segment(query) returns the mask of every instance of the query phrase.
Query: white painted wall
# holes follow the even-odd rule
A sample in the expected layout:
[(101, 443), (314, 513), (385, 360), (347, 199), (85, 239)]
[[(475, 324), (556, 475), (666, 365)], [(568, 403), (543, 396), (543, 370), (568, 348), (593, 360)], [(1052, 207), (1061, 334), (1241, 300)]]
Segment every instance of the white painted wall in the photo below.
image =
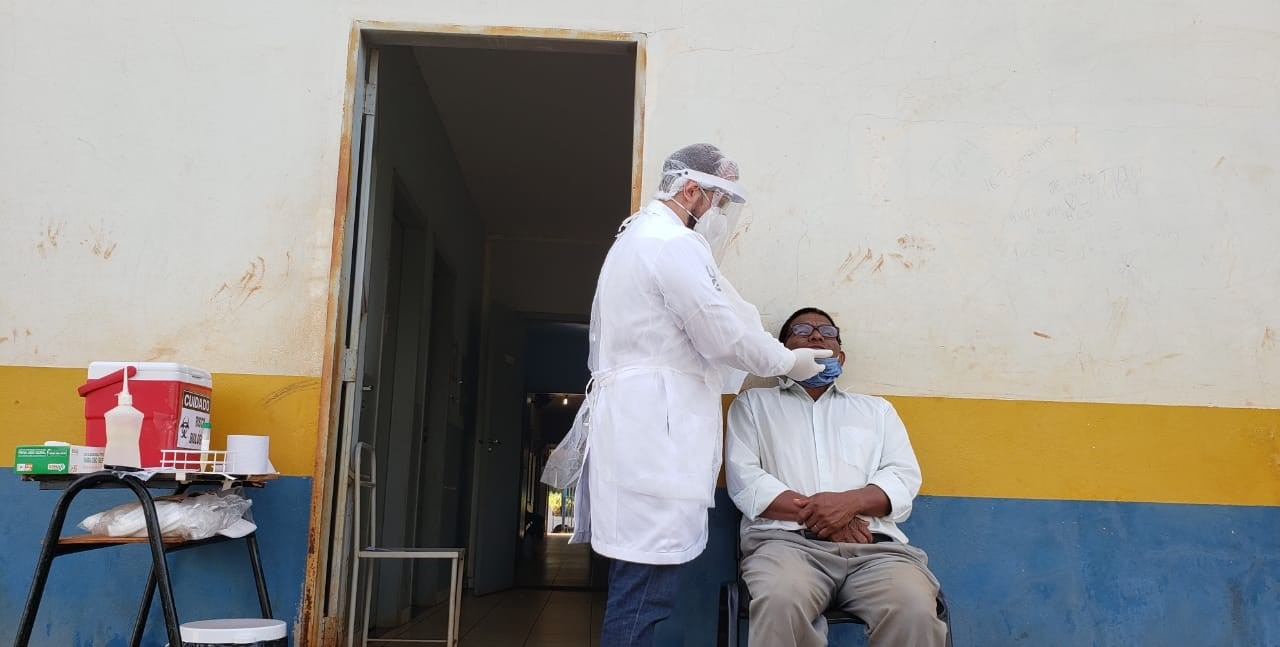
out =
[(664, 1), (615, 6), (565, 1), (201, 3), (124, 2), (108, 5), (7, 0), (0, 14), (0, 277), (0, 364), (72, 366), (111, 357), (178, 359), (220, 371), (315, 375), (320, 371), (348, 40), (352, 20), (575, 28), (645, 32), (647, 36), (645, 187), (667, 151), (694, 140), (714, 140), (740, 158), (752, 197), (749, 228), (726, 261), (726, 272), (774, 325), (796, 305), (817, 304), (837, 313), (854, 360), (849, 385), (886, 393), (1280, 407), (1280, 267), (1276, 153), (1280, 145), (1280, 5), (1274, 2), (929, 3)]

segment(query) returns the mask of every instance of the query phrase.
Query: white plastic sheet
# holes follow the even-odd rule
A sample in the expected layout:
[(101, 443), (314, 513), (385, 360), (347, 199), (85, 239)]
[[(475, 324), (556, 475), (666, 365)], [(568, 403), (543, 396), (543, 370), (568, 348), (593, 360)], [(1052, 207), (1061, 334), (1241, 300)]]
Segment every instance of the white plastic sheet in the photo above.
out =
[(590, 424), (589, 399), (579, 409), (570, 429), (564, 438), (548, 458), (541, 477), (542, 482), (553, 488), (563, 489), (575, 486), (581, 476)]
[[(256, 527), (246, 528), (245, 524), (253, 524), (242, 518), (253, 502), (238, 494), (226, 492), (218, 492), (185, 496), (161, 497), (154, 501), (162, 536), (195, 540), (204, 539), (223, 532), (229, 536), (242, 536)], [(139, 537), (147, 535), (146, 521), (140, 503), (135, 501), (87, 517), (78, 525), (91, 534), (118, 537)]]

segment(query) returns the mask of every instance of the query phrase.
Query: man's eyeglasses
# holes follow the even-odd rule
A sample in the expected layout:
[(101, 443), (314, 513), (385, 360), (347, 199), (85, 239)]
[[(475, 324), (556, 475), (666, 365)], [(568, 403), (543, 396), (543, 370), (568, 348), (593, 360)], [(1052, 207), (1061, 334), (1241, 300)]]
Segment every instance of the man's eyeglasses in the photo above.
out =
[(839, 339), (839, 328), (833, 325), (823, 325), (815, 326), (805, 323), (797, 323), (790, 326), (790, 331), (792, 336), (796, 336), (809, 337), (816, 329), (824, 338)]
[(732, 202), (730, 196), (719, 191), (713, 191), (709, 196), (706, 189), (701, 189), (704, 196), (711, 202), (713, 207), (724, 209)]

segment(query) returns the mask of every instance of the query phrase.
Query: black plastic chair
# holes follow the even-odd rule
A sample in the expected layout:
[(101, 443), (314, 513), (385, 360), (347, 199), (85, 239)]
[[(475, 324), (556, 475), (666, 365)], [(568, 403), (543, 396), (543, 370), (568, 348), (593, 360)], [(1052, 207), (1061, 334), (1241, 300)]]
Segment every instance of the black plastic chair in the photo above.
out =
[[(720, 602), (720, 612), (717, 647), (739, 647), (738, 629), (741, 622), (749, 620), (751, 596), (745, 581), (741, 577), (741, 548), (735, 544), (735, 554), (738, 567), (738, 576), (736, 580), (723, 583), (721, 587)], [(867, 624), (862, 618), (832, 606), (822, 613), (829, 625), (846, 624)], [(952, 647), (952, 628), (948, 604), (944, 593), (940, 588), (937, 598), (937, 615), (947, 626), (946, 647)]]

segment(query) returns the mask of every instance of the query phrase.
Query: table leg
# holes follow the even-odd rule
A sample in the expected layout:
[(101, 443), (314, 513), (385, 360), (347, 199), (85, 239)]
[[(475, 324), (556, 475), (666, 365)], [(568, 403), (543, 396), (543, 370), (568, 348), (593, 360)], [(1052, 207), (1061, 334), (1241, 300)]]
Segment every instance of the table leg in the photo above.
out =
[(256, 539), (256, 532), (252, 532), (245, 537), (256, 586), (261, 611), (263, 619), (269, 619), (273, 617), (269, 596), (266, 586), (264, 574), (260, 558), (259, 548)]
[(148, 529), (148, 536), (153, 562), (153, 568), (160, 594), (162, 609), (165, 619), (169, 645), (181, 645), (180, 626), (176, 609), (162, 536), (153, 499), (144, 484), (138, 478), (127, 476), (121, 479), (136, 495), (142, 508)]
[(86, 476), (72, 483), (61, 496), (56, 506), (45, 536), (25, 606), (19, 622), (19, 629), (14, 643), (15, 647), (26, 647), (29, 641), (50, 571), (53, 559), (59, 555), (59, 541), (69, 506), (77, 494), (86, 488), (102, 482), (118, 480), (113, 473), (94, 473)]
[(151, 605), (153, 600), (156, 587), (156, 573), (153, 566), (149, 572), (147, 583), (137, 617), (130, 642), (131, 647), (140, 647), (142, 640)]

